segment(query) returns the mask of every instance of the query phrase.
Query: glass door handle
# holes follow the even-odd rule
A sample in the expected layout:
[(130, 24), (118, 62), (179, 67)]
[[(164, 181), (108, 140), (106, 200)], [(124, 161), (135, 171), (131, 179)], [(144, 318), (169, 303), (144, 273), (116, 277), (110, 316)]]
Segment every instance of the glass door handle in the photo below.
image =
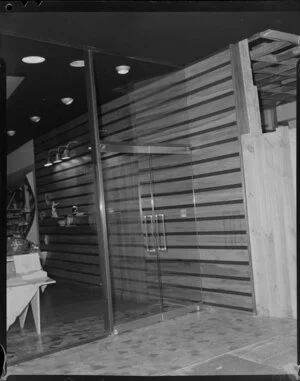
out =
[[(165, 218), (164, 214), (156, 214), (155, 216), (156, 226), (156, 230), (158, 246), (158, 251), (167, 251), (166, 240), (166, 235), (165, 222)], [(160, 220), (161, 220), (163, 239), (163, 244), (164, 245), (160, 246), (160, 230), (159, 228), (160, 224)]]
[[(151, 215), (146, 215), (142, 218), (144, 218), (145, 234), (146, 249), (148, 253), (155, 253), (154, 236), (153, 220), (153, 216)], [(152, 232), (152, 237), (153, 241), (152, 248), (149, 247), (149, 242), (148, 225), (148, 219), (150, 220)]]

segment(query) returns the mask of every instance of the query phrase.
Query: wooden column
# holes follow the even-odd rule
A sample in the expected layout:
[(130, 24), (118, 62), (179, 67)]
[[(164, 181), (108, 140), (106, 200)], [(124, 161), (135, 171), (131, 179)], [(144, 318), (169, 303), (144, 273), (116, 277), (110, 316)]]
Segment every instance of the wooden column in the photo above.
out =
[(296, 219), (292, 159), (293, 152), (289, 139), (289, 129), (285, 127), (276, 128), (275, 110), (270, 110), (266, 115), (269, 133), (262, 134), (259, 104), (257, 90), (253, 83), (251, 65), (247, 39), (230, 47), (237, 120), (240, 136), (244, 197), (247, 207), (248, 233), (251, 246), (251, 261), (255, 294), (255, 302), (257, 314), (261, 316), (284, 317), (296, 317)]
[(233, 82), (236, 104), (236, 108), (237, 120), (241, 135), (242, 134), (248, 133), (257, 134), (262, 133), (261, 124), (260, 112), (257, 89), (253, 84), (251, 64), (247, 39), (236, 44), (230, 46), (232, 71), (233, 77)]

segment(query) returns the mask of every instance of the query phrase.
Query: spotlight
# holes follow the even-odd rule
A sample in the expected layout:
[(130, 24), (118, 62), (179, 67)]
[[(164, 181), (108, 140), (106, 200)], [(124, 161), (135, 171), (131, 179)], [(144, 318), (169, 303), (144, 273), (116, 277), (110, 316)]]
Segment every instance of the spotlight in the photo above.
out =
[(61, 100), (63, 104), (68, 105), (72, 104), (74, 100), (73, 98), (69, 97), (64, 97), (66, 98), (62, 98)]
[(38, 123), (40, 121), (40, 117), (38, 116), (34, 116), (30, 117), (30, 120), (35, 123)]
[(40, 56), (30, 56), (26, 57), (23, 57), (22, 60), (24, 63), (31, 64), (37, 64), (41, 63), (45, 61), (45, 58)]
[(130, 66), (124, 65), (119, 65), (121, 66), (117, 66), (116, 69), (117, 73), (121, 75), (124, 75), (128, 73), (130, 69)]
[(70, 64), (70, 66), (75, 67), (84, 67), (85, 65), (85, 64), (84, 60), (74, 60), (76, 61), (72, 61)]
[(16, 132), (15, 130), (8, 130), (7, 133), (10, 137), (14, 136)]

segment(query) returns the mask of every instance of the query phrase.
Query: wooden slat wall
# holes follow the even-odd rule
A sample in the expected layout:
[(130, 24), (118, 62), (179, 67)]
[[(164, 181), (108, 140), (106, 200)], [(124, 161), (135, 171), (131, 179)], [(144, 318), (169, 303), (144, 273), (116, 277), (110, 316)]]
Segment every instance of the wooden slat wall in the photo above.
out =
[[(147, 144), (189, 144), (192, 148), (192, 167), (188, 156), (161, 156), (153, 159), (156, 201), (157, 210), (167, 216), (167, 241), (170, 248), (161, 262), (161, 267), (164, 291), (170, 299), (196, 301), (203, 300), (206, 304), (253, 311), (253, 297), (249, 259), (248, 236), (243, 195), (243, 178), (241, 172), (239, 133), (237, 126), (229, 49), (159, 80), (107, 104), (102, 107), (103, 126), (107, 132), (102, 135), (108, 140)], [(136, 223), (141, 207), (144, 214), (150, 211), (149, 189), (142, 170), (146, 164), (139, 160), (133, 166), (130, 155), (107, 154), (104, 160), (106, 179), (108, 206), (114, 209), (121, 205), (126, 212), (126, 219), (132, 219), (127, 236), (117, 231), (120, 221), (111, 227), (111, 240), (117, 244), (118, 234), (121, 242), (113, 248), (113, 271), (117, 292), (127, 298), (158, 298), (157, 283), (155, 272), (156, 265), (153, 259), (144, 259), (142, 228)], [(182, 222), (180, 215), (184, 208), (189, 220)], [(143, 197), (140, 206), (138, 200), (139, 189)], [(194, 187), (196, 208), (193, 201), (192, 181)], [(137, 232), (134, 241), (132, 231)], [(128, 247), (121, 246), (127, 240)], [(196, 214), (196, 229), (193, 221)], [(118, 198), (124, 200), (117, 203)], [(127, 175), (133, 173), (132, 178)]]
[(250, 235), (257, 313), (262, 316), (285, 317), (296, 317), (297, 308), (296, 303), (296, 192), (295, 182), (296, 172), (295, 166), (296, 160), (296, 147), (295, 130), (287, 127), (279, 127), (276, 131), (264, 134), (256, 135), (247, 134), (242, 136), (242, 147), (249, 221)]
[[(69, 123), (57, 128), (35, 140), (35, 164), (37, 199), (39, 213), (44, 212), (48, 218), (51, 214), (51, 207), (45, 203), (45, 193), (49, 194), (51, 198), (60, 203), (57, 209), (60, 217), (71, 213), (72, 205), (77, 205), (81, 211), (89, 214), (89, 224), (75, 227), (59, 227), (55, 220), (47, 218), (43, 221), (39, 220), (40, 245), (42, 250), (47, 252), (45, 267), (50, 276), (57, 280), (61, 278), (91, 284), (100, 285), (100, 277), (99, 256), (94, 214), (94, 191), (90, 152), (88, 148), (90, 141), (86, 114)], [(77, 140), (78, 144), (71, 147), (70, 151), (72, 159), (51, 167), (43, 167), (49, 150), (65, 144), (72, 140)], [(44, 238), (47, 234), (49, 238), (49, 244), (44, 244)]]

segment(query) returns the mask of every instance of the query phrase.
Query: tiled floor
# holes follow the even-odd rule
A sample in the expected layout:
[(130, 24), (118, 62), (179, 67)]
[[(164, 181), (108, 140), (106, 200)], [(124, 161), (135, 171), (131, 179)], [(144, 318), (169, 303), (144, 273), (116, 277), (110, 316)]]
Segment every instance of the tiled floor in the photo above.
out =
[[(63, 349), (100, 338), (105, 336), (103, 310), (104, 312), (104, 304), (99, 287), (81, 285), (73, 282), (58, 281), (57, 284), (49, 286), (41, 297), (41, 318), (42, 334), (39, 339), (36, 333), (31, 311), (29, 310), (24, 329), (20, 328), (18, 319), (9, 330), (7, 336), (8, 364), (12, 365), (24, 360), (33, 358), (35, 356)], [(133, 302), (118, 301), (115, 304), (116, 323), (122, 323), (127, 322), (137, 318), (142, 318), (153, 314), (159, 312), (159, 306), (143, 304), (137, 304)]]
[(296, 361), (296, 321), (291, 319), (280, 319), (262, 318), (238, 312), (215, 309), (205, 310), (193, 313), (160, 323), (116, 336), (112, 336), (98, 341), (13, 366), (9, 366), (8, 374), (38, 374), (135, 375), (188, 375), (233, 374), (264, 374), (289, 373)]

